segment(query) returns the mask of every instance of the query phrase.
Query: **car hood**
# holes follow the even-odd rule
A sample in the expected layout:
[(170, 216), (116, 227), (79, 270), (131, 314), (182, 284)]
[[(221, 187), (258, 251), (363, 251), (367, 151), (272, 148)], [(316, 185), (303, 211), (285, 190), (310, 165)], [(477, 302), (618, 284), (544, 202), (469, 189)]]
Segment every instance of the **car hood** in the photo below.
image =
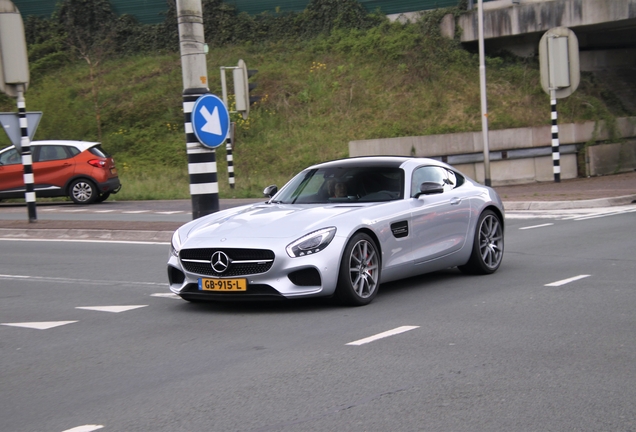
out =
[(295, 205), (273, 204), (257, 204), (250, 206), (232, 209), (203, 217), (187, 224), (182, 229), (188, 238), (206, 239), (221, 238), (293, 238), (329, 226), (337, 226), (337, 220), (344, 214), (360, 211), (367, 205)]

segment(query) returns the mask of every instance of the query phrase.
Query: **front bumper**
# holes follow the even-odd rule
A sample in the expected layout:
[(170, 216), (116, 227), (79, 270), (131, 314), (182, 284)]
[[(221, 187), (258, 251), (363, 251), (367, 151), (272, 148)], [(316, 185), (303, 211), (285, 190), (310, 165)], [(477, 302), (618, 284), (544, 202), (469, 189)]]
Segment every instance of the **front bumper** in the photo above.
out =
[[(270, 269), (262, 273), (237, 276), (231, 278), (245, 278), (247, 282), (247, 290), (239, 292), (220, 292), (200, 290), (198, 282), (200, 278), (211, 278), (209, 275), (186, 271), (179, 257), (170, 254), (167, 268), (170, 290), (186, 299), (209, 300), (266, 299), (330, 296), (334, 293), (337, 283), (341, 256), (344, 245), (343, 239), (337, 237), (332, 240), (330, 245), (322, 251), (311, 256), (293, 258), (289, 257), (282, 246), (275, 248), (270, 248), (274, 253), (274, 261)], [(255, 248), (267, 248), (267, 241), (262, 244), (249, 244)]]

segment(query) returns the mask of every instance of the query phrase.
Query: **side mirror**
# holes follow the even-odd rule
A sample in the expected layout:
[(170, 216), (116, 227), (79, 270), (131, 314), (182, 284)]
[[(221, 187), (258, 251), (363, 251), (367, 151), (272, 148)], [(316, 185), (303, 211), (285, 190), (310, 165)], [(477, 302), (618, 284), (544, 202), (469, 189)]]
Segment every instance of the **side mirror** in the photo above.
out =
[(418, 195), (416, 196), (425, 195), (429, 195), (434, 194), (443, 193), (444, 191), (443, 185), (435, 182), (423, 182), (420, 186), (420, 191)]
[(267, 187), (266, 187), (263, 192), (264, 196), (266, 196), (270, 198), (274, 196), (278, 191), (278, 189), (276, 185), (271, 185)]

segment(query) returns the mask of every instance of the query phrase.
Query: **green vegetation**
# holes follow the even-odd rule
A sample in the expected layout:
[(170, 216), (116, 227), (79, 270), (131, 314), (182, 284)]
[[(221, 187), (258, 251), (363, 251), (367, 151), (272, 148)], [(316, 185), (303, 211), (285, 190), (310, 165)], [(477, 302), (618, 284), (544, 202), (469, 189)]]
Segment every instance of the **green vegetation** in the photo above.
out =
[[(282, 185), (297, 171), (309, 164), (347, 156), (350, 140), (446, 133), (481, 130), (478, 55), (440, 36), (438, 21), (444, 13), (462, 13), (457, 9), (431, 12), (412, 24), (390, 23), (376, 15), (361, 17), (359, 9), (335, 10), (342, 0), (315, 0), (305, 14), (255, 19), (233, 15), (224, 3), (208, 1), (225, 10), (229, 31), (206, 40), (216, 41), (207, 57), (210, 92), (221, 95), (219, 66), (235, 66), (240, 58), (259, 73), (252, 79), (259, 84), (254, 92), (264, 98), (252, 108), (248, 120), (235, 116), (237, 135), (233, 153), (236, 181), (235, 190), (228, 186), (225, 148), (216, 150), (221, 197), (257, 197), (268, 184)], [(181, 68), (179, 54), (170, 49), (137, 49), (118, 56), (97, 43), (88, 54), (94, 67), (76, 50), (60, 49), (70, 44), (49, 40), (30, 44), (30, 55), (38, 52), (38, 62), (25, 98), (28, 111), (44, 111), (35, 139), (63, 139), (100, 140), (117, 162), (123, 185), (122, 191), (111, 199), (160, 199), (189, 198), (188, 178), (183, 127)], [(487, 58), (489, 125), (493, 129), (550, 124), (549, 97), (541, 90), (537, 59), (520, 59), (503, 53)], [(623, 108), (590, 76), (584, 75), (579, 89), (572, 96), (559, 102), (559, 123), (576, 122), (625, 115)], [(329, 17), (330, 26), (308, 25), (322, 20), (320, 4), (331, 6), (339, 20)], [(287, 28), (286, 33), (263, 34), (263, 22)], [(16, 111), (14, 100), (0, 96), (0, 111)], [(255, 37), (236, 37), (238, 26), (250, 24)], [(43, 54), (42, 45), (55, 42), (58, 47)], [(1, 136), (0, 147), (10, 142)]]

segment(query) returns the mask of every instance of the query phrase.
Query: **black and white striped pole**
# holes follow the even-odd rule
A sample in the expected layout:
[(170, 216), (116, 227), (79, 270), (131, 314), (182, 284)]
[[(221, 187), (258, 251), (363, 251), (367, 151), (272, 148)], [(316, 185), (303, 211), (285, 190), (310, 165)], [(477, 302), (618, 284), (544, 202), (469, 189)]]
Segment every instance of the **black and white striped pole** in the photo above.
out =
[(231, 123), (230, 128), (230, 132), (228, 137), (226, 141), (226, 154), (228, 175), (229, 187), (233, 189), (235, 185), (234, 169), (233, 162), (233, 146), (234, 132), (233, 134), (234, 127), (234, 123)]
[(213, 213), (219, 210), (219, 202), (216, 157), (215, 150), (204, 147), (195, 135), (192, 121), (193, 111), (196, 102), (202, 95), (207, 94), (207, 89), (185, 89), (183, 96), (183, 105), (189, 180), (193, 219)]
[(195, 135), (192, 119), (196, 101), (201, 96), (209, 93), (206, 60), (206, 48), (204, 40), (204, 33), (201, 0), (176, 0), (183, 83), (183, 105), (191, 199), (193, 219), (219, 211), (219, 202), (216, 157), (215, 150), (205, 147), (200, 143)]
[(20, 148), (23, 166), (23, 177), (25, 185), (25, 197), (27, 205), (29, 222), (37, 222), (33, 166), (25, 102), (24, 95), (29, 82), (29, 68), (23, 22), (19, 11), (10, 0), (0, 0), (0, 90), (10, 96), (17, 98), (18, 115), (20, 130)]
[(20, 141), (22, 161), (24, 173), (25, 193), (25, 200), (27, 205), (27, 209), (29, 222), (37, 222), (36, 199), (34, 188), (34, 176), (32, 162), (33, 164), (30, 141), (28, 131), (28, 125), (26, 111), (26, 106), (23, 93), (23, 86), (19, 86), (17, 102), (21, 139)]
[(557, 120), (557, 101), (554, 88), (550, 91), (551, 105), (551, 141), (552, 151), (553, 169), (554, 181), (558, 183), (561, 179), (560, 176), (561, 172), (560, 161), (559, 136), (559, 132)]
[[(234, 171), (233, 160), (233, 153), (234, 123), (230, 123), (230, 131), (226, 140), (226, 156), (228, 175), (229, 186), (233, 189), (235, 185)], [(228, 69), (236, 69), (233, 67), (225, 67), (223, 65), (220, 69), (220, 73), (222, 89), (222, 99), (224, 104), (229, 111), (230, 107), (228, 101), (227, 84), (225, 71)]]

